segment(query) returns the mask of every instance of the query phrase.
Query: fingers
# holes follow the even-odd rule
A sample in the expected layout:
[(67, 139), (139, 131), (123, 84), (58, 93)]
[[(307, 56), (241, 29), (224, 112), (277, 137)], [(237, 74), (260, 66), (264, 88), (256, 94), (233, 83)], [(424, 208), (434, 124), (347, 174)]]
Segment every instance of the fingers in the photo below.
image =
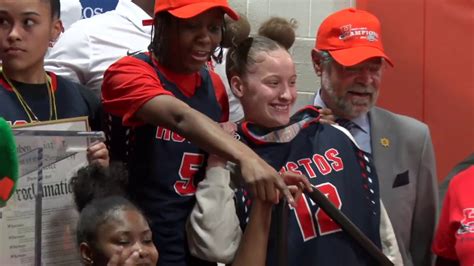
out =
[(296, 207), (296, 202), (302, 194), (303, 190), (312, 191), (313, 188), (307, 177), (303, 175), (292, 172), (286, 172), (281, 175), (283, 176), (277, 175), (273, 181), (273, 183), (271, 182), (265, 181), (265, 179), (259, 180), (252, 184), (248, 184), (248, 187), (253, 195), (262, 201), (271, 202), (275, 204), (278, 203), (280, 197), (279, 192), (287, 199), (288, 203), (294, 207)]
[(287, 186), (283, 180), (279, 175), (278, 177), (275, 181), (275, 186), (281, 191), (283, 195), (287, 200), (290, 205), (295, 206), (295, 201), (292, 195)]
[(274, 186), (273, 183), (269, 182), (266, 182), (265, 185), (265, 194), (267, 201), (269, 201), (275, 204), (278, 202), (278, 195), (277, 191)]
[(136, 265), (136, 263), (139, 259), (139, 251), (136, 251), (135, 249), (131, 255), (127, 257), (123, 264), (125, 266), (132, 266)]
[(120, 258), (120, 254), (116, 254), (114, 253), (107, 264), (107, 266), (118, 266), (118, 265)]
[(332, 110), (328, 108), (321, 108), (320, 110), (319, 108), (319, 112), (321, 115), (328, 116), (333, 115)]
[(288, 185), (296, 185), (301, 186), (302, 189), (305, 189), (310, 192), (313, 191), (313, 188), (307, 177), (303, 175), (292, 172), (286, 172), (282, 174), (282, 175), (284, 182)]
[(138, 260), (140, 255), (138, 250), (128, 249), (124, 251), (123, 247), (120, 247), (112, 256), (107, 264), (107, 266), (130, 266), (135, 265)]
[(115, 251), (111, 258), (110, 259), (107, 264), (107, 266), (119, 266), (120, 264), (121, 259), (123, 251), (123, 247), (119, 247), (119, 249)]
[(309, 180), (305, 177), (304, 178), (301, 183), (298, 184), (302, 185), (302, 189), (305, 188), (308, 192), (312, 192), (313, 191), (313, 187)]
[(295, 202), (298, 202), (303, 193), (303, 190), (299, 189), (298, 189), (296, 193), (294, 194)]
[(102, 142), (97, 142), (99, 143), (94, 143), (89, 146), (87, 150), (89, 154), (90, 153), (93, 153), (101, 151), (105, 149), (106, 150), (107, 150), (106, 145)]
[(274, 204), (278, 204), (280, 196), (279, 191), (272, 182), (261, 180), (260, 182), (256, 182), (255, 185), (249, 187), (251, 190), (252, 195), (262, 201), (269, 202)]
[(108, 150), (106, 146), (103, 142), (99, 142), (88, 147), (87, 152), (87, 158), (90, 164), (95, 163), (99, 164), (104, 167), (108, 167), (109, 163), (109, 154)]
[(259, 179), (261, 180), (257, 181), (253, 184), (249, 184), (248, 187), (255, 198), (257, 198), (262, 201), (269, 202), (276, 204), (279, 202), (279, 195), (278, 190), (275, 186), (274, 183), (267, 179)]
[(281, 196), (280, 191), (276, 189), (274, 189), (275, 193), (276, 193), (276, 197), (274, 201), (273, 200), (273, 204), (278, 204)]
[(319, 121), (320, 123), (325, 124), (336, 124), (334, 120), (335, 119), (334, 117), (331, 119), (327, 119), (321, 118)]
[(245, 158), (240, 164), (242, 177), (251, 191), (253, 195), (260, 199), (260, 200), (274, 202), (278, 201), (278, 198), (275, 192), (275, 188), (281, 192), (290, 204), (294, 205), (294, 200), (281, 176), (269, 165), (259, 157), (254, 157), (250, 156)]
[(325, 108), (323, 108), (319, 110), (320, 116), (320, 122), (326, 124), (334, 124), (335, 122), (335, 117), (333, 114), (331, 109)]
[(297, 203), (298, 201), (301, 196), (303, 191), (302, 187), (294, 185), (292, 185), (288, 186), (288, 187), (294, 198)]
[[(279, 198), (279, 191), (287, 199), (288, 203), (294, 207), (296, 207), (296, 201), (301, 195), (304, 190), (313, 191), (313, 187), (306, 176), (292, 172), (284, 172), (281, 176), (275, 172), (273, 176), (273, 180), (270, 179), (260, 178), (249, 183), (247, 183), (249, 189), (254, 196), (263, 201), (275, 203), (278, 203)], [(287, 185), (291, 186), (291, 191), (290, 189)]]

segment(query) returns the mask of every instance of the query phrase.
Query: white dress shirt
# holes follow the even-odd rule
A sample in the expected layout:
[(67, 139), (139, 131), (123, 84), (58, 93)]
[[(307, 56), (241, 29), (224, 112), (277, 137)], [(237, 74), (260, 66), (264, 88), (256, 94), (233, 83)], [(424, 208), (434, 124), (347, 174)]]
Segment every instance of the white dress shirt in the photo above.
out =
[(78, 0), (61, 0), (60, 3), (60, 13), (61, 11), (60, 17), (63, 24), (64, 30), (66, 30), (75, 22), (81, 19), (82, 15), (82, 7), (83, 9), (81, 2)]
[(45, 61), (45, 69), (78, 82), (93, 90), (96, 95), (100, 96), (103, 74), (110, 65), (128, 53), (140, 51), (146, 51), (151, 39), (151, 26), (143, 26), (141, 21), (151, 19), (147, 13), (138, 6), (129, 0), (119, 0), (116, 9), (87, 19), (80, 20), (75, 23), (63, 34), (59, 40), (50, 51)]
[[(360, 116), (350, 120), (358, 126), (353, 128), (350, 132), (353, 136), (360, 148), (366, 152), (371, 153), (371, 147), (370, 128), (370, 124), (368, 114)], [(327, 108), (326, 104), (323, 101), (320, 95), (320, 91), (315, 95), (314, 104), (315, 106), (319, 106), (325, 108)]]

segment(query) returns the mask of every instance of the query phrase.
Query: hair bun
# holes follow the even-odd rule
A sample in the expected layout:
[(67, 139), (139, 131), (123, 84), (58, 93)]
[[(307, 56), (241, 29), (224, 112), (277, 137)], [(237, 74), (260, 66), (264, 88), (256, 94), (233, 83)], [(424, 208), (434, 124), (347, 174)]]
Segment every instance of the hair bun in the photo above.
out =
[(225, 31), (224, 35), (222, 39), (222, 47), (229, 48), (233, 46), (237, 46), (239, 44), (249, 36), (251, 28), (250, 24), (246, 16), (241, 13), (238, 13), (240, 18), (236, 21), (232, 20), (231, 18), (226, 15), (224, 18), (225, 22)]
[(79, 169), (76, 176), (72, 177), (70, 182), (73, 188), (74, 201), (79, 212), (92, 201), (96, 199), (105, 198), (111, 196), (125, 196), (128, 179), (127, 171), (123, 165), (118, 163), (113, 163), (107, 168), (94, 164)]
[(295, 19), (288, 20), (284, 18), (278, 17), (272, 17), (261, 24), (258, 31), (258, 35), (266, 37), (271, 39), (277, 42), (288, 50), (290, 49), (294, 42), (296, 37), (295, 31), (297, 27), (297, 23)]

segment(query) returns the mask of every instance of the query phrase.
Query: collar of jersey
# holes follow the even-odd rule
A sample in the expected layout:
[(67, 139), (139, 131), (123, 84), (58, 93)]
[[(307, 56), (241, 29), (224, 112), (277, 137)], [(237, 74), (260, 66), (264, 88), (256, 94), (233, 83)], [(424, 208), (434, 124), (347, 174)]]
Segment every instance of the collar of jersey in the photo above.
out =
[(190, 97), (194, 95), (196, 89), (200, 87), (202, 82), (200, 73), (198, 72), (193, 73), (189, 74), (182, 74), (176, 73), (168, 69), (163, 66), (156, 60), (154, 56), (152, 56), (152, 61), (154, 65), (167, 80), (175, 84), (179, 89), (185, 96)]
[(267, 128), (259, 126), (251, 122), (244, 122), (240, 125), (243, 133), (246, 137), (254, 143), (257, 144), (283, 143), (287, 143), (294, 139), (302, 129), (308, 127), (310, 124), (319, 122), (320, 116), (318, 109), (314, 106), (310, 105), (303, 108), (296, 113), (290, 118), (290, 122), (284, 126), (272, 128)]
[[(57, 77), (55, 73), (51, 72), (46, 72), (49, 77), (50, 77), (51, 81), (51, 88), (54, 93), (57, 89)], [(13, 91), (11, 87), (5, 79), (4, 79), (2, 74), (0, 72), (0, 85), (8, 91), (12, 92)]]

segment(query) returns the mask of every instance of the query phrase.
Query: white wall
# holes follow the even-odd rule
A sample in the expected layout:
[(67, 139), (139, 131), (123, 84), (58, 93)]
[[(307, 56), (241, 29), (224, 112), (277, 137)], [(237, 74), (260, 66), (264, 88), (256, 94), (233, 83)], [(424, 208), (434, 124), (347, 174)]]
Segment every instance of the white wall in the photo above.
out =
[(298, 100), (295, 109), (311, 102), (314, 92), (319, 89), (319, 80), (316, 76), (312, 67), (310, 54), (311, 50), (314, 46), (316, 30), (323, 19), (332, 12), (348, 7), (355, 6), (355, 0), (229, 0), (230, 5), (238, 11), (246, 15), (248, 18), (252, 27), (252, 33), (255, 33), (261, 23), (272, 16), (279, 16), (289, 19), (294, 18), (298, 23), (297, 36), (296, 41), (291, 50), (296, 65), (298, 77), (297, 83), (298, 89)]

